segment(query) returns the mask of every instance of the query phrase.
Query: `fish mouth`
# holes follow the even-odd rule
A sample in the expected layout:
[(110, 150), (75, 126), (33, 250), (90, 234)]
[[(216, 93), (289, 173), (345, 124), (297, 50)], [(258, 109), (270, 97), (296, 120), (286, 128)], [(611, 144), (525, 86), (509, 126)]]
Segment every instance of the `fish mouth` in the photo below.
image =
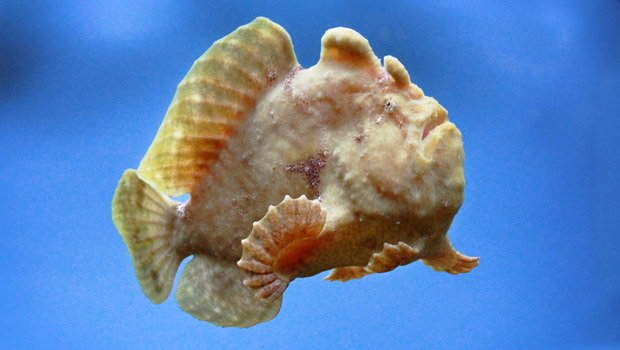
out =
[(442, 121), (437, 121), (430, 123), (424, 128), (429, 130), (428, 131), (423, 139), (421, 150), (422, 150), (421, 155), (428, 161), (432, 161), (435, 157), (435, 152), (440, 145), (445, 148), (446, 145), (451, 145), (457, 137), (460, 141), (460, 133), (454, 124), (446, 119)]
[(434, 131), (436, 130), (436, 128), (448, 120), (446, 116), (442, 114), (438, 113), (436, 113), (426, 124), (423, 130), (422, 137), (421, 141), (424, 142), (427, 137)]

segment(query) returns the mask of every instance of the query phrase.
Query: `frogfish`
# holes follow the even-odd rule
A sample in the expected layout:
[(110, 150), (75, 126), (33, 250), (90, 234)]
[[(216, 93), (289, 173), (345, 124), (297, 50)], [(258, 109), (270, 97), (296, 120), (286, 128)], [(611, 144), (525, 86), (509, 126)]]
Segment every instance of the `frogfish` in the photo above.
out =
[[(479, 258), (466, 256), (452, 247), (447, 232), (464, 199), (464, 154), (461, 133), (448, 119), (446, 109), (410, 81), (410, 75), (398, 59), (388, 55), (380, 62), (363, 36), (351, 29), (341, 27), (327, 30), (321, 40), (320, 61), (306, 70), (298, 64), (290, 37), (282, 27), (261, 16), (218, 40), (197, 60), (179, 85), (153, 142), (137, 168), (125, 170), (112, 200), (112, 219), (130, 253), (138, 281), (144, 294), (156, 305), (165, 301), (171, 292), (177, 270), (186, 257), (193, 256), (183, 269), (175, 295), (181, 309), (194, 317), (224, 327), (248, 327), (270, 320), (278, 314), (286, 288), (293, 280), (331, 270), (325, 280), (346, 281), (389, 271), (418, 260), (435, 270), (459, 275), (478, 266)], [(183, 203), (171, 199), (189, 193), (189, 199)]]

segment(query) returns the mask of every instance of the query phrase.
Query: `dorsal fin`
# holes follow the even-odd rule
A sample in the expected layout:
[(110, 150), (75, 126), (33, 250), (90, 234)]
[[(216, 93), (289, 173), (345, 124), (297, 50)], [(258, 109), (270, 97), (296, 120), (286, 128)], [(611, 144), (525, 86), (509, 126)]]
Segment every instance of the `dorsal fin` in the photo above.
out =
[(352, 64), (376, 73), (380, 71), (381, 67), (379, 59), (375, 55), (372, 50), (367, 39), (357, 32), (351, 29), (342, 27), (338, 27), (327, 30), (323, 36), (321, 42), (322, 42), (321, 57), (319, 62), (335, 61), (339, 62)]
[(150, 183), (159, 190), (171, 196), (175, 196), (190, 192), (192, 188), (202, 177), (216, 158), (220, 150), (225, 147), (227, 139), (234, 133), (235, 127), (245, 119), (254, 109), (258, 99), (263, 95), (268, 87), (285, 78), (289, 72), (297, 63), (289, 35), (282, 27), (265, 18), (259, 17), (249, 24), (240, 27), (230, 34), (214, 43), (193, 65), (178, 87), (171, 104), (153, 142), (139, 165), (138, 173), (142, 179)]
[(396, 58), (389, 55), (384, 57), (384, 64), (385, 68), (388, 73), (395, 81), (398, 85), (405, 86), (409, 85), (411, 83), (409, 74), (401, 62)]

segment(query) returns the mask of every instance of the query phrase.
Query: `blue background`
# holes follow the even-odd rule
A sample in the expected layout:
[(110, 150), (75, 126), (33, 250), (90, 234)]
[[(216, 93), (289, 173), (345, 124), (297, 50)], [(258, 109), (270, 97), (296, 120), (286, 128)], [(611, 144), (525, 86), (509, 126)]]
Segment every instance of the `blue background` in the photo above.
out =
[[(199, 5), (174, 1), (5, 1), (0, 1), (0, 286), (0, 348), (325, 348), (514, 348), (530, 345), (536, 347), (620, 347), (620, 121), (620, 1), (363, 1), (253, 2), (237, 0)], [(111, 196), (124, 169), (136, 167), (153, 138), (178, 84), (193, 62), (212, 42), (262, 14), (289, 30), (301, 65), (307, 68), (317, 62), (323, 31), (339, 25), (353, 28), (366, 36), (378, 57), (390, 54), (400, 59), (409, 70), (412, 80), (449, 110), (450, 119), (462, 130), (466, 154), (466, 199), (449, 234), (455, 246), (465, 254), (481, 256), (481, 265), (469, 274), (457, 276), (434, 272), (418, 262), (391, 272), (344, 284), (322, 281), (325, 274), (295, 281), (287, 290), (281, 312), (273, 321), (245, 330), (219, 328), (182, 313), (173, 297), (157, 307), (142, 295), (125, 248), (111, 221), (110, 208)]]

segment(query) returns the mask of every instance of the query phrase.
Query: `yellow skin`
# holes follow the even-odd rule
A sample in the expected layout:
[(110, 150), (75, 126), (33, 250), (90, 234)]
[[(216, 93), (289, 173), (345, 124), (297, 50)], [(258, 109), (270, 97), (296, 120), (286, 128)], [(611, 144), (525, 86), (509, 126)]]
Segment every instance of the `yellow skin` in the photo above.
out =
[[(478, 259), (465, 256), (453, 249), (446, 234), (463, 200), (464, 181), (461, 133), (447, 118), (447, 111), (415, 85), (398, 59), (385, 56), (383, 68), (363, 37), (349, 28), (330, 29), (322, 39), (321, 61), (309, 69), (300, 69), (283, 29), (262, 17), (223, 39), (222, 45), (243, 43), (243, 29), (269, 43), (274, 36), (283, 43), (275, 63), (261, 64), (259, 79), (265, 77), (265, 86), (239, 93), (247, 107), (239, 109), (236, 125), (222, 131), (210, 125), (201, 129), (202, 121), (179, 128), (178, 120), (208, 100), (202, 85), (201, 64), (224, 59), (209, 51), (197, 62), (180, 86), (155, 141), (136, 172), (128, 169), (120, 183), (113, 204), (113, 218), (133, 257), (137, 276), (146, 295), (157, 304), (167, 298), (179, 262), (186, 256), (195, 255), (185, 269), (176, 295), (181, 307), (195, 317), (223, 326), (247, 327), (273, 318), (280, 308), (282, 294), (291, 280), (333, 269), (327, 279), (344, 281), (378, 272), (386, 272), (419, 259), (436, 270), (455, 274), (468, 271), (478, 265)], [(223, 138), (226, 142), (205, 151), (187, 141), (189, 134)], [(193, 168), (191, 159), (181, 167), (175, 161), (188, 153), (208, 160)], [(176, 195), (188, 189), (192, 198), (182, 205), (171, 201), (163, 194)], [(254, 44), (242, 48), (248, 52), (265, 52), (252, 49)], [(177, 157), (165, 158), (163, 149)], [(145, 242), (157, 242), (158, 251)], [(144, 198), (161, 205), (151, 207)], [(149, 221), (149, 229), (139, 226)], [(219, 73), (204, 73), (207, 78)]]

